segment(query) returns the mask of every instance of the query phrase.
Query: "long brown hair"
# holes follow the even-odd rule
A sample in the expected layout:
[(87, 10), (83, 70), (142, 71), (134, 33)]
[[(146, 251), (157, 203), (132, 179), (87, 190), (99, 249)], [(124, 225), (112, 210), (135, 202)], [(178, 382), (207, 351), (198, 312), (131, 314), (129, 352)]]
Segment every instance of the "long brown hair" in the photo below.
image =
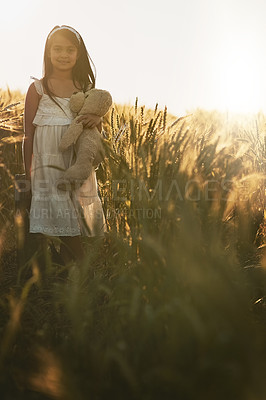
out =
[[(95, 72), (95, 67), (89, 55), (83, 40), (80, 34), (76, 30), (71, 27), (66, 25), (60, 26), (55, 26), (48, 35), (45, 46), (44, 54), (43, 71), (43, 76), (42, 81), (46, 92), (53, 101), (61, 108), (61, 107), (57, 102), (54, 97), (55, 95), (51, 91), (48, 86), (48, 79), (52, 72), (53, 68), (49, 54), (52, 43), (54, 38), (58, 33), (63, 36), (71, 42), (78, 50), (78, 56), (77, 61), (75, 65), (72, 70), (72, 79), (74, 84), (77, 89), (81, 88), (85, 92), (88, 88), (89, 84), (93, 89), (95, 86), (95, 75), (92, 70), (91, 63), (93, 66)], [(80, 88), (76, 86), (76, 82), (79, 84)], [(61, 29), (55, 32), (54, 32), (57, 28)]]

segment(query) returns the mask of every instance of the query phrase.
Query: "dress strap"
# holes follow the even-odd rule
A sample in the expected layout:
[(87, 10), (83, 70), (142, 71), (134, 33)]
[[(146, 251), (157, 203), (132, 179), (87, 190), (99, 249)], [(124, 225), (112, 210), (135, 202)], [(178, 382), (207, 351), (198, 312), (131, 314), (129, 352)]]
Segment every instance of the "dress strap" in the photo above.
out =
[(34, 83), (37, 93), (42, 96), (44, 93), (43, 86), (41, 80), (37, 80), (39, 79), (32, 77), (30, 78), (34, 79)]

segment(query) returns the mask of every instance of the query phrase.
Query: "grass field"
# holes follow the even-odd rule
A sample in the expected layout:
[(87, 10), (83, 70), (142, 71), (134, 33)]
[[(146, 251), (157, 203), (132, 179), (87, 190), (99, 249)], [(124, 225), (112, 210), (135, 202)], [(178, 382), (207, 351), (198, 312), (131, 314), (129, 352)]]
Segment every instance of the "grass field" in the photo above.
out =
[(108, 227), (105, 242), (85, 243), (87, 258), (79, 265), (60, 266), (48, 237), (38, 242), (34, 237), (24, 236), (23, 219), (15, 213), (14, 174), (23, 173), (21, 152), (23, 104), (14, 104), (24, 99), (20, 93), (8, 93), (1, 91), (0, 96), (1, 159), (0, 172), (1, 183), (0, 208), (1, 233), (0, 242), (1, 266), (0, 337), (1, 399), (75, 399), (206, 400), (221, 399), (262, 400), (266, 398), (265, 370), (266, 366), (266, 266), (265, 183), (266, 117), (262, 114), (243, 117), (199, 110), (180, 118), (168, 115), (167, 110), (146, 110), (144, 106), (115, 105), (105, 118), (104, 125), (108, 155), (96, 173)]

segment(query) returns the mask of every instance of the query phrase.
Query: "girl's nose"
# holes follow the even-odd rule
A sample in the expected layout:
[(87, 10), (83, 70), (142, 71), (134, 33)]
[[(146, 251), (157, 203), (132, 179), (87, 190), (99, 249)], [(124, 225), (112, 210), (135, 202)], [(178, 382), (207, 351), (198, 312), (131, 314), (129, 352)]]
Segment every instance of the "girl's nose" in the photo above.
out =
[(68, 53), (67, 50), (62, 49), (60, 52), (60, 57), (65, 58), (63, 57), (67, 58), (68, 57)]

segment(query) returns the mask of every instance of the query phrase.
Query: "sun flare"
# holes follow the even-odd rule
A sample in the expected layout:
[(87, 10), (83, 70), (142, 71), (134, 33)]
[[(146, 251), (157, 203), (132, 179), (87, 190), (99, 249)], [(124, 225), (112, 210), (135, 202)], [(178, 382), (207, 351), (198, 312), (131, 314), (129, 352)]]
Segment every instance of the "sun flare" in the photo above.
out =
[(255, 46), (242, 38), (236, 42), (227, 43), (227, 47), (220, 57), (219, 72), (220, 79), (219, 88), (220, 97), (219, 101), (222, 108), (226, 108), (228, 111), (244, 113), (251, 112), (258, 112), (264, 108), (265, 110), (266, 102), (265, 95), (262, 83), (262, 72), (264, 60), (264, 55), (260, 55)]

